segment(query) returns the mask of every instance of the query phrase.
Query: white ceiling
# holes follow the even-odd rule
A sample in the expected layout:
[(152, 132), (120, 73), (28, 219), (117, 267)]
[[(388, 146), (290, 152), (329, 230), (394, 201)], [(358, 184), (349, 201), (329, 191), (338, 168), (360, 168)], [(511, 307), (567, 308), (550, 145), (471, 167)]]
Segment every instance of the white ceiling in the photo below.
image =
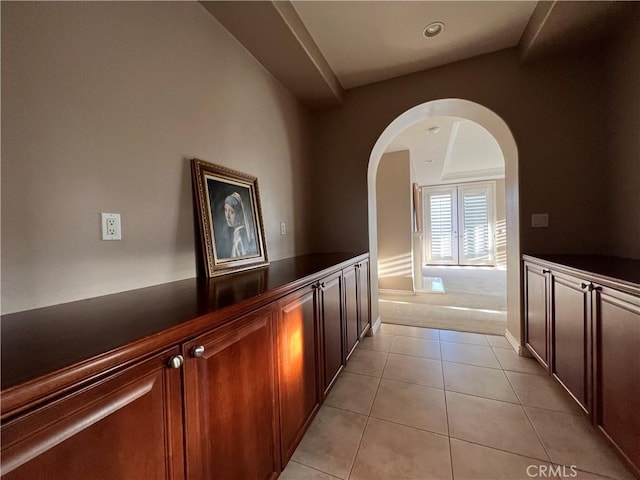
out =
[[(425, 120), (405, 130), (392, 141), (386, 152), (409, 150), (411, 164), (415, 182), (421, 186), (504, 178), (504, 157), (496, 140), (487, 130), (475, 122), (453, 117), (438, 117)], [(429, 129), (435, 127), (439, 128), (438, 133), (430, 133)]]
[[(410, 73), (511, 47), (517, 45), (536, 5), (536, 1), (313, 1), (293, 1), (293, 6), (341, 84), (346, 89)], [(445, 24), (444, 32), (433, 38), (425, 38), (422, 33), (426, 25), (438, 20)]]
[[(615, 33), (619, 20), (633, 13), (633, 2), (617, 1), (537, 1), (517, 0), (489, 1), (437, 1), (425, 0), (411, 1), (391, 0), (369, 1), (264, 0), (256, 1), (200, 0), (201, 4), (233, 35), (297, 98), (312, 109), (334, 107), (342, 104), (345, 89), (387, 79), (511, 47), (517, 47), (522, 62), (532, 62), (549, 55), (583, 48)], [(433, 20), (445, 22), (444, 32), (435, 38), (425, 39), (422, 34), (424, 27)]]

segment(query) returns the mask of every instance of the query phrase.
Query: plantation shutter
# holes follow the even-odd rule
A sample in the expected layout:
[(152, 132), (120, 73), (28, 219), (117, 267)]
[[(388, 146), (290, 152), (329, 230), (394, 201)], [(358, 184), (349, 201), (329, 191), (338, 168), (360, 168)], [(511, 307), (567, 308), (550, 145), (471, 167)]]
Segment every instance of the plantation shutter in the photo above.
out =
[(428, 263), (441, 264), (448, 264), (457, 263), (457, 246), (456, 217), (456, 203), (455, 188), (449, 188), (445, 189), (435, 189), (431, 191), (427, 191), (425, 210), (428, 216), (427, 222), (428, 230), (428, 238), (426, 255)]
[(493, 235), (492, 231), (493, 213), (492, 184), (481, 184), (470, 186), (459, 186), (460, 220), (460, 242), (461, 246), (460, 257), (460, 264), (466, 265), (481, 264), (488, 264), (494, 262), (493, 247)]

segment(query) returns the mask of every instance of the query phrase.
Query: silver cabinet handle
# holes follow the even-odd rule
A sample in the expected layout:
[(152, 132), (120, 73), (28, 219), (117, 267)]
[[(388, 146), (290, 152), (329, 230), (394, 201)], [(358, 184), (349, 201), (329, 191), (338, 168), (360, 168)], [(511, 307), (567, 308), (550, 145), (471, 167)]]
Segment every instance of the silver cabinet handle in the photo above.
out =
[(205, 351), (205, 347), (201, 345), (191, 347), (190, 352), (191, 356), (196, 357), (198, 358), (203, 356)]
[(175, 355), (170, 357), (167, 363), (169, 368), (171, 368), (175, 369), (179, 368), (183, 365), (184, 359), (182, 355)]

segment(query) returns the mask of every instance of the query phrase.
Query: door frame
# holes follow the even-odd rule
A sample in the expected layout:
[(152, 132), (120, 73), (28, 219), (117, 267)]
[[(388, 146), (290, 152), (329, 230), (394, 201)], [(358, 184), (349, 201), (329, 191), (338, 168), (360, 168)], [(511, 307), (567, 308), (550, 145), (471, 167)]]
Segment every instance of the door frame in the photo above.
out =
[(372, 323), (375, 330), (380, 324), (378, 301), (377, 256), (377, 231), (376, 180), (378, 167), (383, 154), (391, 142), (404, 130), (428, 118), (448, 116), (461, 118), (473, 121), (484, 127), (497, 141), (502, 151), (505, 161), (505, 185), (507, 236), (509, 240), (507, 247), (507, 324), (506, 337), (518, 352), (522, 352), (523, 338), (522, 304), (521, 300), (522, 274), (520, 238), (519, 188), (518, 181), (518, 150), (514, 137), (505, 121), (496, 113), (480, 104), (468, 100), (450, 98), (430, 101), (411, 108), (398, 116), (383, 131), (374, 145), (369, 158), (367, 179), (368, 191), (368, 216), (369, 246), (371, 266), (371, 293)]

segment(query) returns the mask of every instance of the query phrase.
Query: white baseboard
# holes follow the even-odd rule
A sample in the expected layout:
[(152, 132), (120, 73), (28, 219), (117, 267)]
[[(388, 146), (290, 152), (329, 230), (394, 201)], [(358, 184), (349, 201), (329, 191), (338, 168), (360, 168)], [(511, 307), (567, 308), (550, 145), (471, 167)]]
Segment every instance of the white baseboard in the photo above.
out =
[(387, 289), (380, 289), (378, 290), (379, 294), (396, 295), (412, 295), (410, 296), (416, 295), (414, 291), (399, 290)]
[(514, 350), (516, 351), (519, 356), (527, 355), (523, 353), (523, 350), (525, 350), (518, 340), (514, 337), (508, 329), (506, 330), (505, 331), (505, 337)]
[(381, 317), (378, 317), (373, 323), (371, 328), (370, 330), (370, 334), (373, 335), (377, 334), (378, 330), (380, 329), (381, 323)]

